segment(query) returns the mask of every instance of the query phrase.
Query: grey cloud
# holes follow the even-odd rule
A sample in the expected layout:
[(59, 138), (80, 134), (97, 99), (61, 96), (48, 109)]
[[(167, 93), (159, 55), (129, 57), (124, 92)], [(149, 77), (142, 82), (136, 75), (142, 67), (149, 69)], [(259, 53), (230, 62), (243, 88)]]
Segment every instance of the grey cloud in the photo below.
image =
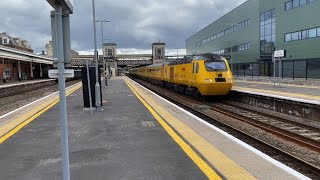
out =
[[(185, 39), (246, 0), (164, 0), (160, 1), (140, 0), (123, 0), (119, 1), (109, 0), (96, 0), (96, 18), (111, 20), (111, 23), (104, 24), (104, 32), (106, 41), (112, 41), (117, 43), (119, 48), (129, 49), (132, 48), (148, 50), (153, 42), (158, 41), (166, 42), (168, 48), (185, 48)], [(43, 50), (45, 45), (51, 38), (49, 13), (52, 9), (45, 0), (17, 0), (13, 1), (9, 0), (2, 0), (0, 8), (0, 15), (4, 21), (2, 23), (0, 27), (0, 31), (9, 33), (11, 35), (18, 36), (28, 40), (36, 52)], [(92, 9), (91, 0), (74, 0), (74, 13), (71, 17), (71, 21), (72, 45), (74, 49), (83, 51), (88, 49), (92, 49), (93, 45)], [(97, 24), (97, 38), (99, 48), (101, 44), (100, 24)]]

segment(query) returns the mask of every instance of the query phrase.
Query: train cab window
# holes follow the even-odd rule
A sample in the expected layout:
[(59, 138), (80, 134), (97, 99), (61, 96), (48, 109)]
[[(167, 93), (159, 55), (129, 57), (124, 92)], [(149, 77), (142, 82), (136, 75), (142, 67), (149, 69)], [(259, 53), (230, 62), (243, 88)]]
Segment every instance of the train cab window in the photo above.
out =
[(224, 61), (222, 60), (212, 60), (210, 61), (205, 61), (205, 66), (208, 71), (222, 71), (227, 70), (227, 67)]
[(199, 63), (197, 61), (196, 66), (195, 74), (196, 73), (200, 72), (199, 71)]

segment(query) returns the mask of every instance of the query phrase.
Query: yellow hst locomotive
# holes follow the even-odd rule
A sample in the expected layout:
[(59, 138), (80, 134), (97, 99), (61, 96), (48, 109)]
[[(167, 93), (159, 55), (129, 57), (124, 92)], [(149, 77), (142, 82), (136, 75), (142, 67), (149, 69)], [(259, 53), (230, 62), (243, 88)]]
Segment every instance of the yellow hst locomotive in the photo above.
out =
[(233, 76), (227, 61), (225, 58), (219, 55), (209, 53), (205, 54), (193, 56), (187, 56), (181, 59), (176, 60), (168, 63), (158, 64), (142, 67), (131, 69), (129, 72), (130, 75), (155, 83), (159, 84), (173, 90), (177, 91), (198, 97), (202, 95), (203, 96), (210, 96), (225, 95), (229, 93), (234, 83)]

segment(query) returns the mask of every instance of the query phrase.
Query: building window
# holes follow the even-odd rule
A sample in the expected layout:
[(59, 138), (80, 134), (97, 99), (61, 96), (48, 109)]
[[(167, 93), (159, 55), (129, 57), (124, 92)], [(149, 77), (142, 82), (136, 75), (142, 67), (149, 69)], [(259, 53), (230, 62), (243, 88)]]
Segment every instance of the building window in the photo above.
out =
[(301, 39), (307, 39), (308, 37), (308, 30), (305, 30), (301, 32)]
[(276, 24), (275, 26), (276, 16), (275, 9), (271, 9), (273, 10), (270, 10), (260, 14), (260, 48), (261, 50), (260, 55), (266, 57), (267, 55), (269, 60), (270, 58), (271, 60), (272, 50), (274, 46), (275, 40)]
[(299, 40), (299, 32), (295, 32), (293, 33), (292, 34), (292, 41)]
[(293, 0), (292, 3), (292, 7), (295, 8), (300, 6), (299, 1), (300, 0)]
[(114, 55), (112, 53), (112, 49), (108, 49), (107, 55), (110, 56)]
[(287, 33), (289, 34), (285, 34), (285, 42), (290, 42), (292, 39), (291, 33)]
[(309, 38), (313, 38), (317, 36), (317, 32), (316, 28), (312, 28), (314, 29), (309, 29)]
[(307, 0), (300, 0), (300, 6), (303, 5), (307, 4)]
[(292, 0), (285, 3), (285, 8), (286, 12), (288, 10), (302, 6), (312, 2), (316, 0)]
[(286, 11), (292, 9), (292, 1), (288, 1), (290, 2), (286, 2), (285, 5), (285, 9)]
[(10, 69), (11, 68), (6, 68), (5, 71), (5, 75), (6, 77), (10, 77), (11, 76)]
[(211, 36), (196, 43), (196, 46), (200, 46), (201, 45), (209, 42), (221, 37), (225, 36), (243, 28), (249, 25), (251, 21), (249, 20), (251, 19), (247, 19), (247, 20), (241, 22), (236, 25), (234, 25), (218, 33)]
[(3, 44), (9, 44), (9, 42), (7, 38), (3, 38)]
[(286, 33), (285, 36), (285, 42), (288, 42), (297, 40), (301, 40), (311, 38), (320, 37), (320, 27), (316, 28), (315, 28), (299, 31), (290, 33)]

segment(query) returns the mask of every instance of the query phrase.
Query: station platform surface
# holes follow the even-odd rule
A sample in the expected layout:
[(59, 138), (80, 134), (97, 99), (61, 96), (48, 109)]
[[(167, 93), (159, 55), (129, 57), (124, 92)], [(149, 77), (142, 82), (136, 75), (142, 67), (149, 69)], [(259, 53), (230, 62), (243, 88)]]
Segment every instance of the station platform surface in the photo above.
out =
[(307, 103), (315, 104), (320, 105), (320, 86), (310, 86), (302, 85), (286, 84), (282, 84), (269, 82), (247, 81), (240, 80), (236, 80), (232, 90), (251, 94), (255, 94), (273, 97), (289, 100)]
[[(126, 77), (117, 77), (111, 79), (108, 86), (103, 88), (103, 100), (105, 104), (102, 108), (91, 115), (89, 111), (83, 109), (82, 91), (79, 85), (69, 88), (67, 97), (68, 109), (69, 133), (70, 163), (71, 179), (218, 179), (301, 179), (306, 177), (290, 168), (272, 159), (266, 155), (229, 135), (173, 104), (152, 93)], [(24, 127), (14, 131), (9, 131), (10, 136), (0, 137), (0, 168), (0, 179), (61, 179), (62, 171), (59, 120), (59, 108), (56, 100), (38, 112), (34, 119), (26, 123)], [(15, 117), (10, 120), (15, 122)], [(21, 113), (18, 117), (24, 117)]]
[(6, 83), (2, 83), (1, 81), (0, 85), (0, 89), (5, 88), (7, 88), (20, 85), (25, 84), (30, 84), (42, 82), (53, 81), (55, 81), (55, 79), (38, 79), (34, 80), (30, 80), (14, 81), (10, 81)]

